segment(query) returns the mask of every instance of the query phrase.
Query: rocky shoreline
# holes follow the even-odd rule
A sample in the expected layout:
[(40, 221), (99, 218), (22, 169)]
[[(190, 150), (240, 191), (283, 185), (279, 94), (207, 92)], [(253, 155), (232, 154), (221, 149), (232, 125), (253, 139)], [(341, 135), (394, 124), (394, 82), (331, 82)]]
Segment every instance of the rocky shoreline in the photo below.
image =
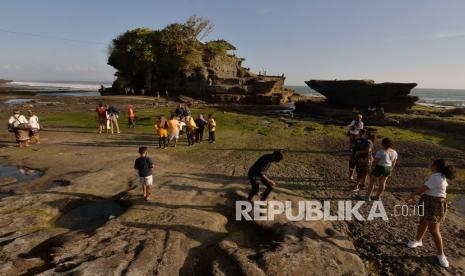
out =
[[(15, 149), (13, 136), (4, 129), (0, 130), (0, 164), (32, 169), (41, 173), (34, 177), (0, 183), (0, 213), (1, 274), (48, 275), (78, 273), (96, 274), (109, 272), (131, 275), (151, 274), (168, 275), (262, 275), (303, 274), (366, 275), (457, 275), (465, 273), (463, 229), (465, 219), (457, 207), (452, 206), (443, 230), (447, 253), (451, 261), (451, 267), (445, 270), (434, 264), (434, 246), (428, 236), (425, 246), (419, 251), (410, 251), (403, 246), (416, 229), (416, 219), (411, 217), (371, 222), (290, 222), (279, 216), (273, 223), (255, 222), (235, 222), (234, 217), (234, 201), (244, 198), (249, 188), (246, 176), (247, 167), (260, 154), (282, 146), (286, 153), (285, 162), (273, 168), (271, 173), (278, 183), (277, 191), (271, 195), (273, 200), (325, 200), (352, 199), (351, 184), (346, 182), (347, 159), (344, 123), (352, 114), (340, 116), (338, 110), (325, 110), (330, 115), (300, 114), (293, 118), (271, 113), (262, 115), (267, 106), (223, 105), (199, 104), (191, 108), (193, 114), (213, 112), (218, 116), (218, 143), (213, 145), (201, 144), (188, 148), (183, 146), (165, 151), (156, 151), (153, 124), (156, 117), (173, 109), (176, 102), (162, 100), (156, 107), (152, 97), (132, 96), (88, 97), (34, 97), (35, 102), (12, 106), (2, 103), (11, 96), (0, 96), (1, 118), (7, 118), (13, 109), (36, 109), (45, 127), (42, 145), (26, 149)], [(379, 137), (395, 135), (401, 163), (388, 188), (385, 205), (390, 213), (395, 204), (401, 204), (408, 192), (427, 176), (427, 167), (432, 158), (446, 158), (458, 166), (462, 175), (449, 185), (450, 201), (464, 197), (465, 155), (463, 149), (453, 149), (454, 145), (438, 139), (447, 135), (441, 129), (422, 136), (401, 127), (378, 127), (369, 125), (377, 129)], [(100, 100), (123, 109), (130, 102), (135, 105), (138, 124), (135, 130), (123, 129), (122, 135), (100, 136), (95, 132), (94, 108)], [(154, 197), (148, 203), (142, 200), (132, 166), (138, 145), (147, 145), (156, 164)], [(413, 114), (395, 115), (412, 122), (419, 117), (461, 123), (461, 115), (438, 116), (435, 109), (418, 110)], [(449, 136), (464, 142), (458, 133)]]

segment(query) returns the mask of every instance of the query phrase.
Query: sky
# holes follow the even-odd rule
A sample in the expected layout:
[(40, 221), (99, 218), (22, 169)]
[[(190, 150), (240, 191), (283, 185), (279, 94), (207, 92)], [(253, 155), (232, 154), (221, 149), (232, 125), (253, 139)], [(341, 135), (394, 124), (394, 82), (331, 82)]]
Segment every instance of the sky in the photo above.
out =
[(372, 0), (319, 0), (281, 1), (269, 0), (190, 0), (152, 1), (56, 0), (0, 0), (0, 78), (19, 80), (90, 81), (113, 81), (114, 69), (107, 64), (108, 46), (113, 38), (126, 30), (138, 27), (161, 28), (172, 22), (182, 22), (192, 15), (201, 16), (212, 21), (216, 28), (205, 40), (225, 39), (237, 47), (236, 55), (246, 58), (244, 65), (256, 72), (263, 69), (269, 74), (286, 74), (286, 85), (305, 85), (304, 80), (317, 79), (372, 79), (376, 81), (417, 82), (419, 87), (465, 89), (465, 1), (395, 0), (376, 1)]

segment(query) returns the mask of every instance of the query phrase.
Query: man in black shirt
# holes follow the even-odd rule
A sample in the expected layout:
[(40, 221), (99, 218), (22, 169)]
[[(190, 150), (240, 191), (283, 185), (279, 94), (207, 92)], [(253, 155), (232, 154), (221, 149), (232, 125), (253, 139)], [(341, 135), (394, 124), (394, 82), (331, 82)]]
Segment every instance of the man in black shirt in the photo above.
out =
[(252, 202), (254, 196), (258, 194), (259, 190), (259, 179), (267, 187), (261, 196), (261, 200), (265, 201), (271, 192), (273, 187), (277, 184), (266, 175), (268, 170), (273, 162), (279, 162), (283, 159), (283, 155), (281, 150), (275, 150), (272, 154), (268, 154), (264, 155), (257, 160), (250, 168), (248, 172), (249, 179), (252, 186), (252, 189), (248, 197), (248, 201)]
[(143, 188), (144, 199), (147, 200), (151, 192), (150, 193), (150, 188), (153, 184), (153, 179), (152, 174), (153, 164), (152, 160), (148, 157), (147, 158), (148, 151), (147, 147), (140, 147), (138, 151), (140, 155), (140, 157), (135, 160), (134, 169), (138, 170), (138, 174), (140, 179), (140, 182)]

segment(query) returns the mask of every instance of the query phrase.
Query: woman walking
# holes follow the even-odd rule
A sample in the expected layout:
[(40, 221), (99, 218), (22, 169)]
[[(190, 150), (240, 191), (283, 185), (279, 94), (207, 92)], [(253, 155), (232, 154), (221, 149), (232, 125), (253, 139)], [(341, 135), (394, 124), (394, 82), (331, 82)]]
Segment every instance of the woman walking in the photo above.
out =
[(392, 140), (388, 138), (384, 138), (382, 141), (383, 149), (376, 152), (374, 161), (375, 167), (371, 173), (369, 189), (367, 190), (366, 197), (367, 200), (371, 200), (371, 195), (374, 189), (375, 184), (378, 180), (379, 186), (377, 196), (372, 199), (379, 200), (384, 193), (387, 179), (391, 174), (396, 164), (398, 157), (398, 153), (392, 148), (393, 144)]
[(29, 147), (28, 140), (29, 142), (30, 136), (30, 129), (31, 129), (27, 119), (22, 115), (21, 116), (20, 111), (16, 110), (18, 111), (14, 111), (13, 115), (9, 118), (8, 123), (8, 129), (10, 132), (14, 132), (16, 140), (18, 147)]
[(448, 267), (449, 263), (444, 253), (444, 246), (440, 230), (440, 224), (443, 222), (447, 212), (446, 191), (448, 184), (447, 179), (453, 179), (455, 176), (455, 168), (450, 165), (446, 165), (445, 161), (441, 159), (436, 159), (431, 166), (432, 175), (423, 185), (419, 187), (412, 193), (408, 199), (409, 203), (413, 202), (417, 195), (421, 195), (420, 204), (424, 204), (424, 214), (421, 218), (418, 227), (416, 239), (407, 243), (408, 248), (415, 248), (423, 245), (422, 241), (427, 229), (428, 229), (432, 236), (437, 249), (437, 256), (439, 264), (443, 267)]
[(116, 133), (120, 135), (120, 131), (118, 121), (119, 115), (120, 113), (118, 109), (117, 109), (113, 106), (108, 106), (107, 104), (107, 112), (109, 116), (108, 120), (109, 120), (111, 134), (114, 134), (114, 129), (116, 126)]

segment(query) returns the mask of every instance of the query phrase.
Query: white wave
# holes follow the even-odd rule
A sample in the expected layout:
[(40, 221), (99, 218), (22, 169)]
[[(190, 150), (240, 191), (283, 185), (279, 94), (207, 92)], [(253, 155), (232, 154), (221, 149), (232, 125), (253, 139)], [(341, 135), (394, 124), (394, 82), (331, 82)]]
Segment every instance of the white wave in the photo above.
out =
[(19, 86), (24, 87), (24, 86), (36, 88), (41, 89), (48, 89), (52, 88), (59, 89), (75, 90), (88, 91), (97, 91), (100, 87), (101, 84), (106, 86), (111, 85), (107, 82), (97, 83), (89, 83), (67, 82), (44, 82), (24, 81), (15, 81), (8, 84), (14, 86)]

